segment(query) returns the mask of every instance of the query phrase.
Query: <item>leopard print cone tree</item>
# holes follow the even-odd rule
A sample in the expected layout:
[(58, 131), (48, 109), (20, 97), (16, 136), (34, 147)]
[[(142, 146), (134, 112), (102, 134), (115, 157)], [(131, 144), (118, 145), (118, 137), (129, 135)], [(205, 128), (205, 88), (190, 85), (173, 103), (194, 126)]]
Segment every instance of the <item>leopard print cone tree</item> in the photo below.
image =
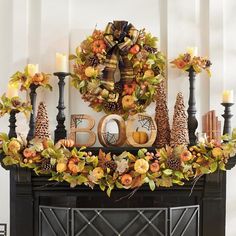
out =
[(157, 136), (155, 142), (155, 146), (159, 148), (165, 147), (165, 146), (170, 144), (170, 130), (169, 119), (167, 101), (167, 93), (164, 81), (159, 84), (158, 85), (157, 89), (156, 104), (155, 115), (155, 119), (157, 126)]
[(179, 145), (183, 145), (187, 146), (189, 144), (188, 125), (188, 118), (186, 112), (183, 95), (182, 93), (178, 93), (177, 96), (175, 105), (174, 109), (173, 126), (172, 124), (171, 136), (170, 145), (174, 147), (175, 146)]
[(44, 102), (40, 102), (39, 107), (38, 105), (38, 110), (36, 120), (35, 137), (36, 138), (43, 139), (48, 138), (50, 137), (49, 126), (49, 121), (47, 111), (46, 104)]

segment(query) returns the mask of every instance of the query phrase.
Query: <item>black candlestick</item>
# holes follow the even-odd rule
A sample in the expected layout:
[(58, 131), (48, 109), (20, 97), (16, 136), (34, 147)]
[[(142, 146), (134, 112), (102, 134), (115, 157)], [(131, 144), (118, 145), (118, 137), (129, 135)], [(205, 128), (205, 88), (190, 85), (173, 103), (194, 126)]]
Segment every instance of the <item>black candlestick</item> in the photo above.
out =
[(223, 135), (227, 134), (231, 134), (231, 121), (229, 120), (233, 117), (233, 113), (232, 115), (230, 107), (234, 105), (234, 103), (221, 103), (221, 105), (225, 107), (224, 114), (221, 116), (224, 117), (224, 124), (223, 131)]
[(64, 123), (65, 122), (65, 118), (64, 109), (65, 109), (64, 102), (64, 95), (65, 77), (70, 75), (70, 73), (62, 72), (57, 72), (53, 74), (58, 77), (59, 81), (58, 86), (59, 84), (59, 100), (57, 108), (58, 110), (57, 120), (58, 124), (54, 133), (54, 138), (55, 142), (60, 141), (58, 140), (62, 139), (66, 138), (67, 134)]
[(16, 123), (16, 114), (20, 111), (16, 110), (12, 110), (10, 113), (9, 123), (10, 123), (9, 127), (9, 131), (8, 136), (10, 138), (15, 138), (17, 137), (16, 130), (16, 126), (17, 128)]
[(30, 87), (30, 97), (32, 109), (31, 116), (30, 114), (29, 131), (27, 137), (27, 141), (29, 141), (33, 139), (34, 138), (35, 130), (35, 125), (36, 109), (36, 101), (37, 95), (36, 91), (39, 86), (39, 85), (32, 84)]
[(188, 113), (188, 124), (189, 138), (190, 144), (191, 146), (196, 144), (197, 138), (195, 134), (196, 130), (198, 126), (198, 122), (195, 115), (196, 115), (197, 110), (196, 109), (195, 89), (195, 78), (196, 74), (193, 68), (191, 66), (189, 70), (187, 71), (189, 72), (189, 76), (190, 88), (189, 86), (190, 91), (188, 104), (189, 106), (187, 111)]

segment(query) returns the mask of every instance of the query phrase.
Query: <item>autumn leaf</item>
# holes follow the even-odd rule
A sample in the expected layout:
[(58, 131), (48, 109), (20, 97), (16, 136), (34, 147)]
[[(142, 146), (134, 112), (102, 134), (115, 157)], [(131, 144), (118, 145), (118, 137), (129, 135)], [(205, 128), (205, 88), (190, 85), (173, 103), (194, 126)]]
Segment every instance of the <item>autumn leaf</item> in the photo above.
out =
[(137, 188), (141, 186), (142, 184), (142, 179), (140, 174), (139, 176), (135, 177), (132, 182), (131, 187), (132, 188)]

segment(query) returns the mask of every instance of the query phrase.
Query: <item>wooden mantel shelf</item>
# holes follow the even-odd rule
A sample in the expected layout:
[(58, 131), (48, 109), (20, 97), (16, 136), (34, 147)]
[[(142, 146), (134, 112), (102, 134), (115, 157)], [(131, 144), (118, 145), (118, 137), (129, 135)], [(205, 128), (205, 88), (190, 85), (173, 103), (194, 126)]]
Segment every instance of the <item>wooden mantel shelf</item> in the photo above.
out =
[[(188, 181), (184, 186), (174, 186), (170, 188), (157, 188), (152, 192), (148, 186), (143, 186), (129, 199), (127, 195), (134, 190), (114, 189), (110, 198), (103, 192), (99, 188), (91, 189), (85, 186), (80, 186), (72, 189), (67, 183), (62, 183), (48, 182), (48, 176), (38, 176), (29, 169), (14, 167), (10, 167), (10, 205), (11, 203), (10, 220), (11, 236), (38, 236), (38, 225), (39, 205), (64, 207), (99, 208), (128, 208), (184, 206), (189, 205), (200, 205), (200, 235), (205, 236), (225, 236), (225, 220), (226, 198), (226, 173), (223, 171), (219, 171), (212, 174), (203, 176), (196, 184), (190, 196), (193, 183)], [(103, 148), (104, 151), (110, 151), (113, 153), (121, 153), (124, 149), (122, 148)], [(236, 157), (232, 157), (227, 165), (227, 169), (232, 169), (236, 163)], [(135, 153), (138, 150), (134, 148), (127, 149), (126, 147), (125, 150)], [(99, 148), (90, 148), (95, 154)]]

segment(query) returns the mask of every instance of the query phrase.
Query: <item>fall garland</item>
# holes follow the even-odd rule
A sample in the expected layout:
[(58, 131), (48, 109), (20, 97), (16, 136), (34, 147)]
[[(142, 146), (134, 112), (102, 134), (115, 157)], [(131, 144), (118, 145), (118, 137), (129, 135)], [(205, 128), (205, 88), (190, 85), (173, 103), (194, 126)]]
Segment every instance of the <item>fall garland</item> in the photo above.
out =
[[(86, 38), (77, 49), (75, 55), (70, 55), (70, 59), (74, 61), (73, 69), (72, 82), (73, 86), (79, 90), (84, 100), (90, 103), (90, 106), (97, 111), (103, 111), (109, 114), (114, 113), (121, 114), (126, 117), (131, 114), (135, 114), (140, 112), (144, 112), (146, 107), (151, 103), (156, 93), (156, 87), (163, 77), (165, 64), (165, 59), (162, 53), (156, 47), (157, 38), (153, 37), (150, 33), (146, 33), (145, 30), (138, 30), (132, 25), (125, 21), (114, 21), (113, 23), (109, 23), (104, 31), (94, 30), (93, 34)], [(120, 81), (116, 81), (117, 68), (120, 72)]]
[(0, 117), (4, 116), (5, 114), (9, 114), (11, 111), (22, 112), (26, 115), (32, 110), (32, 107), (29, 102), (24, 102), (18, 97), (9, 98), (4, 94), (3, 94), (0, 99)]
[(10, 81), (8, 82), (12, 85), (16, 85), (20, 84), (20, 90), (28, 90), (32, 85), (36, 86), (40, 86), (52, 90), (52, 86), (49, 83), (50, 78), (50, 74), (45, 74), (47, 73), (40, 72), (33, 74), (30, 73), (30, 67), (34, 66), (36, 65), (30, 64), (25, 67), (24, 72), (17, 71), (17, 72), (12, 75)]
[(210, 76), (211, 74), (210, 67), (212, 64), (210, 60), (206, 57), (194, 56), (191, 52), (187, 52), (183, 54), (179, 54), (179, 55), (177, 58), (170, 62), (173, 66), (174, 67), (184, 71), (188, 71), (192, 68), (194, 72), (199, 73), (203, 71), (201, 70), (205, 70), (208, 74)]
[(139, 149), (136, 156), (129, 152), (125, 151), (119, 155), (113, 155), (110, 153), (104, 153), (101, 149), (97, 156), (83, 148), (79, 149), (75, 148), (71, 150), (63, 145), (62, 141), (54, 145), (53, 141), (48, 139), (41, 140), (37, 139), (32, 140), (29, 145), (21, 140), (15, 138), (9, 139), (5, 133), (0, 134), (0, 151), (3, 165), (7, 166), (16, 165), (33, 169), (36, 174), (49, 174), (49, 179), (60, 182), (66, 181), (73, 187), (84, 184), (92, 188), (97, 185), (110, 196), (112, 189), (116, 188), (135, 189), (145, 184), (149, 184), (151, 191), (158, 187), (171, 187), (173, 184), (184, 185), (185, 182), (203, 175), (212, 173), (219, 169), (225, 170), (225, 165), (230, 157), (235, 156), (236, 152), (236, 139), (234, 130), (232, 137), (228, 142), (220, 143), (211, 142), (206, 144), (199, 144), (188, 149), (182, 146), (178, 146), (174, 148), (168, 147), (157, 149), (155, 153), (149, 152), (145, 149)]

